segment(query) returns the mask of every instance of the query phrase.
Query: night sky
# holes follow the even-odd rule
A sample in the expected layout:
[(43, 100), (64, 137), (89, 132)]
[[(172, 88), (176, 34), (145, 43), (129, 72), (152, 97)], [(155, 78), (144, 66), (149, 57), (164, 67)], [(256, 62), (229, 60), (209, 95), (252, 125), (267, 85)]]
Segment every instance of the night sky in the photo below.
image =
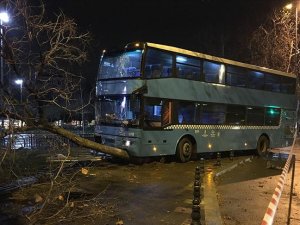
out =
[(45, 5), (50, 8), (54, 12), (60, 9), (68, 16), (74, 18), (82, 30), (91, 32), (94, 38), (92, 56), (90, 64), (90, 73), (96, 73), (98, 57), (103, 49), (124, 47), (127, 43), (135, 41), (145, 41), (169, 45), (232, 59), (247, 63), (248, 57), (245, 47), (253, 31), (266, 20), (268, 14), (272, 12), (274, 8), (285, 5), (288, 2), (281, 0), (125, 0), (121, 1), (111, 0), (48, 0)]

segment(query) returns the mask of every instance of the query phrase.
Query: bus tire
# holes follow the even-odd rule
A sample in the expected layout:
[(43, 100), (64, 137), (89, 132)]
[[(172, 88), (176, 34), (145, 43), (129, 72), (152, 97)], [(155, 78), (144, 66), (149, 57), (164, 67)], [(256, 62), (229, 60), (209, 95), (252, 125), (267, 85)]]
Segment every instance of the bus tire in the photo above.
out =
[(176, 153), (177, 158), (182, 162), (186, 162), (190, 160), (192, 156), (193, 152), (193, 145), (190, 139), (188, 138), (182, 138), (179, 142), (177, 146)]
[(264, 135), (260, 136), (257, 142), (257, 148), (256, 148), (258, 155), (262, 156), (266, 156), (268, 153), (269, 147), (270, 145), (270, 141), (268, 137)]

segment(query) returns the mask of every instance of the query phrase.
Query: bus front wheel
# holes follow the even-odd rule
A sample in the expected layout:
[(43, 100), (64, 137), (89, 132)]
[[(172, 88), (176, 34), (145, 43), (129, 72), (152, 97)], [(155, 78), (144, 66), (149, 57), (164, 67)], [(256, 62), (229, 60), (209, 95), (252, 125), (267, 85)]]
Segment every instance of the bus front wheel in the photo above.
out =
[(192, 152), (193, 146), (191, 140), (188, 138), (182, 138), (179, 142), (177, 146), (176, 153), (177, 158), (182, 162), (186, 162), (190, 160), (192, 156)]
[(257, 152), (260, 156), (264, 156), (267, 155), (269, 148), (270, 144), (270, 140), (266, 136), (262, 135), (263, 136), (260, 136), (257, 142)]

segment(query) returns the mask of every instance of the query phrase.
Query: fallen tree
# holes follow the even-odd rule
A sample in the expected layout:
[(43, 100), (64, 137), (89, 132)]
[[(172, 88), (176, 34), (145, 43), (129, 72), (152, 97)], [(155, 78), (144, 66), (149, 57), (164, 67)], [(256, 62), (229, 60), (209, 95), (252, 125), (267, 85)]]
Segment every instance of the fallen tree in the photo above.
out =
[[(69, 18), (60, 11), (55, 14), (50, 14), (43, 3), (39, 2), (38, 5), (31, 5), (26, 0), (5, 0), (0, 2), (0, 8), (7, 9), (10, 13), (12, 24), (7, 24), (3, 23), (1, 27), (1, 56), (4, 62), (4, 72), (1, 76), (0, 93), (0, 118), (18, 119), (24, 123), (24, 127), (16, 129), (12, 126), (8, 128), (2, 124), (0, 138), (16, 132), (35, 129), (41, 129), (67, 138), (79, 145), (85, 147), (117, 157), (128, 159), (129, 155), (124, 150), (103, 145), (81, 137), (61, 127), (56, 126), (48, 120), (57, 117), (66, 112), (70, 114), (80, 111), (91, 103), (93, 92), (84, 104), (79, 104), (81, 86), (84, 75), (82, 71), (82, 67), (89, 59), (88, 51), (92, 39), (89, 33), (80, 33), (77, 25), (74, 20)], [(18, 87), (13, 87), (12, 82), (17, 79), (21, 81), (20, 92)]]

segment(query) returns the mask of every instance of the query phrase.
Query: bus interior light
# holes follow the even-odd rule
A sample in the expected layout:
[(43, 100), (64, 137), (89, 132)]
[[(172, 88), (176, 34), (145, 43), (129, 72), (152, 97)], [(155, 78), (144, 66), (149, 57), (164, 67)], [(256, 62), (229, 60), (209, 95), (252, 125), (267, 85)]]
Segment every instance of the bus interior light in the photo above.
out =
[(270, 108), (267, 110), (268, 114), (272, 115), (279, 114), (278, 110), (275, 108)]
[(245, 141), (244, 145), (247, 146), (247, 143)]
[(223, 83), (224, 81), (225, 71), (225, 67), (222, 63), (219, 70), (219, 83)]
[(208, 144), (208, 148), (211, 149), (212, 148), (212, 144)]
[(176, 59), (176, 61), (182, 63), (187, 61), (187, 59), (185, 57), (181, 56), (177, 56)]
[(211, 83), (211, 85), (215, 86), (226, 87), (226, 85), (222, 84), (215, 83)]

